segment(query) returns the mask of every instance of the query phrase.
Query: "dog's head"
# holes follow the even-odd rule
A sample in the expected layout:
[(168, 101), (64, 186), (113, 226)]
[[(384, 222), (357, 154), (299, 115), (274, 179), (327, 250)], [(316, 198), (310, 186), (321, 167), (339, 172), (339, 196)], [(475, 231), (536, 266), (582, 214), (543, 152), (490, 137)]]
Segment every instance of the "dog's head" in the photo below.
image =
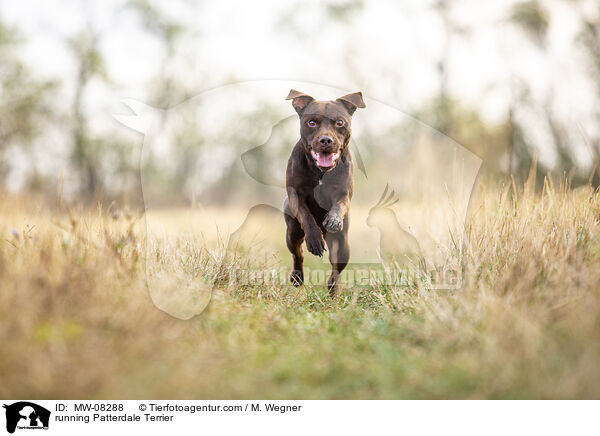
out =
[(316, 101), (313, 97), (292, 89), (285, 100), (293, 100), (292, 104), (300, 118), (300, 131), (306, 154), (320, 170), (325, 172), (334, 169), (339, 159), (344, 153), (348, 145), (351, 134), (351, 118), (356, 109), (366, 107), (360, 91), (340, 97), (334, 101)]

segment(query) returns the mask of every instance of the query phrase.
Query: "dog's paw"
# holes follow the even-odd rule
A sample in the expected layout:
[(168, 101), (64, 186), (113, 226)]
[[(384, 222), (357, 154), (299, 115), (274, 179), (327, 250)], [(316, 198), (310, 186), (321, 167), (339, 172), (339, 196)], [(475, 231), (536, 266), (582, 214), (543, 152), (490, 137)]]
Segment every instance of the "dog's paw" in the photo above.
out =
[(337, 214), (333, 213), (328, 213), (325, 218), (323, 225), (327, 231), (334, 233), (341, 231), (343, 227), (343, 221), (341, 217)]
[(293, 270), (291, 274), (290, 275), (290, 283), (296, 287), (301, 286), (303, 283), (304, 278), (303, 271), (301, 270)]
[(308, 251), (314, 255), (318, 256), (322, 256), (324, 251), (326, 250), (325, 246), (325, 242), (321, 231), (319, 228), (315, 228), (315, 229), (305, 235), (305, 240)]

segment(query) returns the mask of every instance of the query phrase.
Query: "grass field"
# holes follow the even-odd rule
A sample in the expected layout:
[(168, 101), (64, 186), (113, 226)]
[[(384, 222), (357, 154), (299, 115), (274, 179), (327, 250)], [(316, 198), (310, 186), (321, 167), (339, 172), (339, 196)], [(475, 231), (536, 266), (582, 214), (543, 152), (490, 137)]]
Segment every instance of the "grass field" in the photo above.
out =
[[(4, 398), (271, 398), (275, 399), (510, 398), (600, 398), (600, 196), (588, 188), (572, 189), (547, 183), (539, 195), (513, 185), (482, 189), (472, 207), (461, 262), (464, 275), (463, 289), (453, 292), (432, 291), (422, 282), (409, 287), (389, 286), (345, 288), (339, 300), (332, 301), (323, 287), (259, 286), (215, 290), (205, 312), (184, 322), (157, 309), (149, 297), (144, 270), (144, 217), (99, 210), (81, 211), (46, 208), (33, 200), (5, 195), (0, 205), (0, 340), (0, 396)], [(172, 229), (170, 243), (156, 246), (160, 257), (191, 264), (193, 271), (214, 270), (219, 254), (204, 255), (198, 241)]]

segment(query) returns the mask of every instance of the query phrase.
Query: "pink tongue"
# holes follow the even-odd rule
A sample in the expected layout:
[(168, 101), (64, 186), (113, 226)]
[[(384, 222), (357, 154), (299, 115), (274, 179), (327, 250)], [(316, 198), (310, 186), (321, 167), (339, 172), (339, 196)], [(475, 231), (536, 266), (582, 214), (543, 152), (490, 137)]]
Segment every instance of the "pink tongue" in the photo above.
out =
[(322, 167), (329, 167), (333, 165), (333, 154), (329, 154), (325, 155), (321, 153), (317, 156), (317, 164)]

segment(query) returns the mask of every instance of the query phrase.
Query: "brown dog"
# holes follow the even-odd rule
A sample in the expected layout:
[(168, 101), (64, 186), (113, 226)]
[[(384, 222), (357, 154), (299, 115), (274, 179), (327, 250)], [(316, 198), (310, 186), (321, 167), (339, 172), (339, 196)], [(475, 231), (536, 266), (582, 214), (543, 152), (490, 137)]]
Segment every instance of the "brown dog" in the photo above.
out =
[(293, 270), (289, 279), (296, 287), (304, 282), (302, 243), (305, 239), (308, 252), (321, 257), (324, 250), (328, 249), (332, 272), (328, 280), (328, 288), (332, 296), (337, 293), (339, 275), (348, 263), (350, 253), (348, 241), (349, 218), (348, 213), (353, 190), (353, 166), (351, 154), (348, 147), (351, 134), (351, 118), (356, 109), (366, 107), (360, 92), (346, 95), (334, 101), (317, 101), (305, 94), (292, 89), (286, 99), (293, 99), (292, 104), (300, 118), (300, 139), (294, 148), (288, 161), (286, 176), (287, 199), (284, 204), (284, 215), (287, 227), (286, 243), (293, 257)]

